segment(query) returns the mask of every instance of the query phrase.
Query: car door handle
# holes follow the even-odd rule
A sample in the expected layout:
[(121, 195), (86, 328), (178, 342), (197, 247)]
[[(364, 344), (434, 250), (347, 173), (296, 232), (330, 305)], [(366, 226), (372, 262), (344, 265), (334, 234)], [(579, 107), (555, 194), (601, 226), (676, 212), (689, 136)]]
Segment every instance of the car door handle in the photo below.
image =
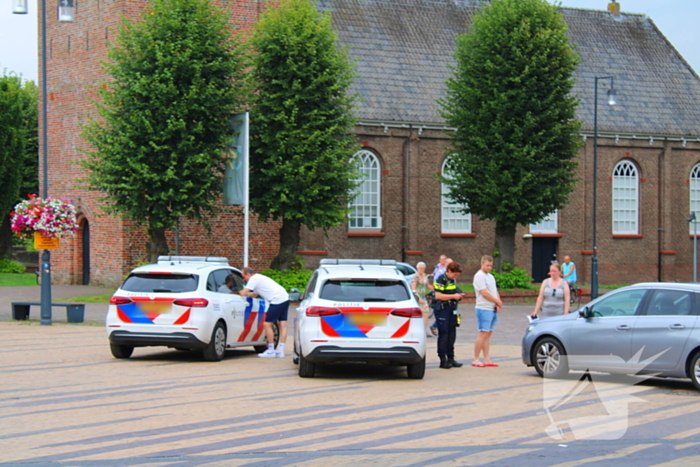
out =
[(632, 328), (630, 326), (626, 325), (621, 325), (616, 327), (617, 330), (624, 331), (631, 330)]
[(681, 324), (677, 324), (669, 326), (670, 329), (685, 329), (685, 326)]

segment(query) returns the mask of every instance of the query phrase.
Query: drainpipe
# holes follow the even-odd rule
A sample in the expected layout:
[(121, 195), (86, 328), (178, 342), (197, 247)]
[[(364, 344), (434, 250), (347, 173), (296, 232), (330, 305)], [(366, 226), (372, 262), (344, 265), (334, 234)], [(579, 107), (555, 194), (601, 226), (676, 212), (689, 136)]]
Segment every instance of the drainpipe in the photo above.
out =
[(404, 166), (403, 175), (403, 197), (402, 210), (401, 233), (401, 261), (406, 263), (406, 253), (408, 238), (408, 213), (410, 198), (409, 182), (410, 178), (410, 144), (412, 132), (412, 126), (409, 126), (409, 133), (403, 145), (403, 162)]

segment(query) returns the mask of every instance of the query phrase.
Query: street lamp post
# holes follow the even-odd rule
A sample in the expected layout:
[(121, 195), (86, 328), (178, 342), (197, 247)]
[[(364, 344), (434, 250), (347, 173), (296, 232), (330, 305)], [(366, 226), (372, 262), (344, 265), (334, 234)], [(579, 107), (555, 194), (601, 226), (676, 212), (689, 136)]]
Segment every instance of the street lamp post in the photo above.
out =
[(693, 222), (694, 229), (693, 244), (693, 282), (697, 284), (697, 219), (696, 214), (693, 210), (687, 218), (687, 222)]
[[(48, 129), (47, 117), (48, 113), (47, 60), (47, 21), (46, 0), (40, 0), (41, 22), (41, 64), (40, 68), (41, 90), (41, 104), (42, 165), (43, 172), (42, 197), (48, 198)], [(52, 325), (51, 294), (51, 270), (50, 251), (46, 248), (41, 255), (41, 325)], [(72, 22), (74, 17), (74, 0), (61, 0), (59, 7), (59, 22)], [(27, 14), (27, 0), (15, 0), (13, 6), (13, 14)]]
[(598, 298), (598, 268), (597, 245), (597, 152), (598, 129), (597, 124), (598, 100), (598, 81), (610, 79), (610, 88), (607, 92), (608, 96), (608, 105), (616, 105), (614, 86), (614, 80), (613, 76), (594, 77), (594, 135), (593, 158), (593, 210), (592, 214), (593, 242), (591, 289), (591, 299)]

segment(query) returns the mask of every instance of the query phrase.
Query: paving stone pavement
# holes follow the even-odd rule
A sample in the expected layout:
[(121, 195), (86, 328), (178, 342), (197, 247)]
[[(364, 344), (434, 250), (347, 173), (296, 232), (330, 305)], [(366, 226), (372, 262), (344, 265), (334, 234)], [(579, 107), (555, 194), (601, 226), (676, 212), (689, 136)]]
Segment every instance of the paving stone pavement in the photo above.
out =
[[(500, 368), (438, 369), (434, 339), (429, 340), (428, 368), (424, 380), (409, 380), (401, 367), (346, 365), (324, 367), (314, 379), (300, 379), (290, 356), (284, 359), (258, 359), (252, 349), (230, 350), (222, 362), (203, 362), (197, 352), (181, 352), (163, 348), (136, 349), (131, 360), (115, 360), (110, 354), (105, 329), (99, 323), (104, 317), (104, 305), (87, 324), (40, 325), (37, 315), (29, 322), (0, 321), (0, 465), (65, 466), (343, 466), (367, 465), (388, 466), (547, 466), (610, 465), (659, 466), (697, 465), (700, 461), (699, 394), (688, 381), (653, 379), (633, 386), (635, 396), (645, 401), (629, 404), (628, 428), (620, 439), (589, 441), (578, 439), (566, 428), (560, 441), (550, 438), (544, 430), (554, 421), (564, 422), (583, 416), (606, 414), (598, 394), (629, 391), (630, 387), (601, 378), (595, 390), (588, 388), (556, 411), (544, 411), (543, 380), (521, 363), (519, 343), (531, 306), (506, 306), (493, 337), (492, 355)], [(475, 337), (473, 307), (465, 306), (456, 351), (457, 357), (468, 364)], [(21, 293), (2, 290), (0, 310), (4, 310), (6, 300)], [(570, 380), (576, 382), (581, 375), (572, 374)]]

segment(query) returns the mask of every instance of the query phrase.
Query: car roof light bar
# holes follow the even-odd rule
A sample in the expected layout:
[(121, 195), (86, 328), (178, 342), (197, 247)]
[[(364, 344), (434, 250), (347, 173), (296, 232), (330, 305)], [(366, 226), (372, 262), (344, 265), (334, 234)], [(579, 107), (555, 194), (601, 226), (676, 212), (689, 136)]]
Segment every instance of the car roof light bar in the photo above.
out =
[(193, 256), (158, 256), (158, 264), (165, 263), (213, 263), (228, 264), (228, 259), (225, 257), (194, 256)]
[(320, 265), (326, 266), (331, 265), (373, 265), (392, 266), (396, 266), (397, 262), (396, 260), (384, 259), (338, 259), (326, 258), (320, 260)]

